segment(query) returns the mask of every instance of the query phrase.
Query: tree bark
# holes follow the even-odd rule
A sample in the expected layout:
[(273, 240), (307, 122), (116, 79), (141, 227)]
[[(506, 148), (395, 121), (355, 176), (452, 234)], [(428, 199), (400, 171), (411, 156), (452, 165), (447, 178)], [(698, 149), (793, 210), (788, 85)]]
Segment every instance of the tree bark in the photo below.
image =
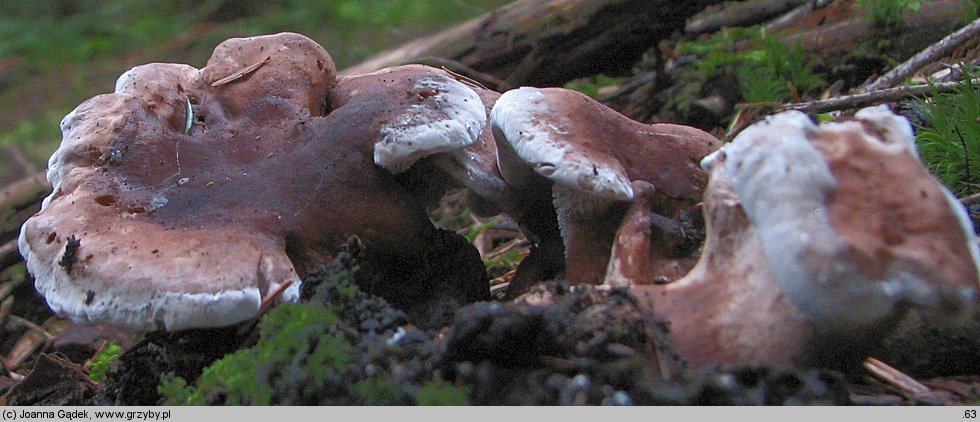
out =
[(414, 41), (349, 68), (342, 72), (348, 74), (368, 72), (391, 66), (425, 60), (431, 57), (450, 60), (470, 68), (502, 79), (511, 86), (530, 85), (539, 86), (560, 85), (575, 78), (603, 73), (615, 74), (626, 72), (642, 54), (675, 31), (683, 30), (686, 19), (718, 0), (522, 0), (442, 32)]

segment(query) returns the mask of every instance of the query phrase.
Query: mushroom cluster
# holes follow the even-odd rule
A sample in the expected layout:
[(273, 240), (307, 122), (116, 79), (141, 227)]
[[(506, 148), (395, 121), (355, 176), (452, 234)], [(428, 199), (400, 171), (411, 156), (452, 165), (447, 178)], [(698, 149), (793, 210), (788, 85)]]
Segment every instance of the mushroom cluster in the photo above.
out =
[[(717, 362), (820, 364), (862, 354), (911, 311), (953, 321), (972, 311), (976, 298), (980, 257), (970, 221), (952, 196), (921, 167), (908, 122), (881, 108), (862, 110), (853, 121), (816, 125), (800, 113), (782, 113), (748, 129), (725, 147), (709, 133), (682, 125), (637, 123), (581, 93), (559, 88), (520, 88), (500, 94), (433, 67), (410, 65), (339, 78), (328, 52), (302, 34), (282, 34), (229, 40), (219, 45), (204, 68), (157, 63), (135, 67), (119, 78), (114, 92), (87, 100), (62, 121), (63, 143), (50, 159), (47, 177), (55, 188), (39, 212), (23, 225), (19, 245), (38, 288), (54, 311), (80, 322), (109, 323), (149, 331), (230, 325), (253, 317), (271, 299), (298, 300), (302, 278), (332, 258), (351, 235), (363, 240), (369, 265), (383, 273), (362, 286), (399, 306), (425, 299), (433, 286), (406, 286), (397, 272), (429, 267), (448, 244), (425, 212), (450, 188), (467, 188), (469, 207), (479, 215), (507, 214), (521, 227), (534, 246), (512, 280), (512, 296), (533, 283), (561, 275), (571, 283), (600, 284), (630, 290), (650, 311), (670, 321), (673, 346), (695, 367)], [(489, 298), (485, 272), (456, 282), (464, 302)]]

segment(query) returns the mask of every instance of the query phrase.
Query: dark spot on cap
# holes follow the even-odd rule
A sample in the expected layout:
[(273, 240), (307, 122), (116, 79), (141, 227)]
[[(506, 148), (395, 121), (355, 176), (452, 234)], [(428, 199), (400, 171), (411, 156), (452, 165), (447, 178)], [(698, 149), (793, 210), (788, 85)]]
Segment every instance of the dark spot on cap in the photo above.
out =
[(103, 194), (105, 195), (100, 195), (95, 198), (95, 202), (103, 206), (111, 206), (116, 203), (117, 199), (114, 195), (108, 194)]

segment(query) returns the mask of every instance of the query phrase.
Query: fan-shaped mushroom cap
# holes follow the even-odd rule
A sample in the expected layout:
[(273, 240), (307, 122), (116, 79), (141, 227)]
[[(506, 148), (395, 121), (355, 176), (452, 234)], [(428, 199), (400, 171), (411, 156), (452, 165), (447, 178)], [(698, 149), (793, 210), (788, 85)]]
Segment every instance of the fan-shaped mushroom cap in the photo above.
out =
[(719, 141), (707, 133), (691, 127), (669, 124), (642, 124), (624, 116), (581, 93), (561, 88), (521, 88), (506, 92), (497, 101), (491, 113), (491, 124), (497, 139), (499, 166), (504, 179), (518, 190), (551, 183), (557, 215), (566, 251), (566, 277), (573, 282), (601, 283), (606, 268), (613, 237), (622, 220), (630, 201), (634, 200), (633, 181), (644, 181), (654, 187), (645, 200), (655, 202), (655, 212), (671, 220), (698, 202), (708, 178), (698, 165), (699, 161), (720, 146)]
[[(142, 329), (177, 329), (225, 325), (255, 316), (264, 297), (291, 283), (281, 298), (297, 300), (300, 277), (331, 257), (349, 236), (360, 235), (369, 251), (394, 257), (422, 257), (436, 233), (419, 201), (394, 181), (390, 173), (374, 164), (378, 143), (430, 142), (434, 137), (457, 146), (472, 143), (486, 124), (466, 117), (485, 114), (483, 107), (456, 100), (467, 88), (449, 78), (428, 80), (402, 90), (402, 101), (355, 94), (327, 115), (324, 101), (335, 81), (334, 62), (320, 46), (302, 35), (286, 34), (229, 40), (218, 46), (207, 66), (199, 71), (186, 65), (152, 64), (136, 67), (119, 78), (115, 93), (98, 96), (83, 103), (63, 120), (63, 142), (50, 161), (48, 176), (55, 188), (42, 210), (23, 225), (19, 245), (38, 288), (55, 311), (79, 321), (117, 324)], [(450, 127), (443, 133), (431, 127)]]
[(734, 141), (702, 161), (712, 178), (705, 196), (707, 238), (700, 261), (686, 277), (666, 286), (635, 284), (632, 289), (660, 314), (671, 321), (673, 338), (680, 353), (697, 366), (718, 362), (761, 363), (859, 360), (913, 308), (940, 319), (958, 319), (970, 314), (975, 304), (980, 267), (975, 236), (961, 204), (921, 166), (908, 122), (882, 107), (860, 110), (855, 120), (816, 125), (800, 112), (780, 113), (743, 131)]

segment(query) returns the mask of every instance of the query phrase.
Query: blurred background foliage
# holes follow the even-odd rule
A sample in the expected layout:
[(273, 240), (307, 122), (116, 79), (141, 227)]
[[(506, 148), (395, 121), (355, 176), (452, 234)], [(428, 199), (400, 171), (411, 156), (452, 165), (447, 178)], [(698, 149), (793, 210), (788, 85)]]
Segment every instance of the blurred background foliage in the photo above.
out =
[[(0, 0), (0, 148), (0, 154), (13, 154), (11, 145), (38, 169), (43, 169), (46, 159), (60, 142), (59, 120), (82, 101), (95, 95), (112, 91), (115, 78), (130, 67), (149, 62), (178, 62), (202, 68), (215, 45), (228, 38), (289, 31), (302, 33), (314, 39), (328, 50), (341, 70), (374, 54), (491, 11), (511, 0), (138, 0), (116, 1), (79, 0), (42, 1), (32, 0)], [(10, 160), (0, 160), (0, 166), (8, 166)]]

